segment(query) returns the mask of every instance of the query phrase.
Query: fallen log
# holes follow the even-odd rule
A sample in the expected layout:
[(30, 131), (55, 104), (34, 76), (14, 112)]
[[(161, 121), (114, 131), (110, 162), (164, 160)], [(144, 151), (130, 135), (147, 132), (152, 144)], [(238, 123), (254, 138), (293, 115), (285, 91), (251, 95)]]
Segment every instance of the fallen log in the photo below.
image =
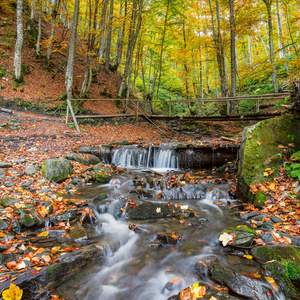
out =
[(13, 111), (5, 108), (1, 108), (0, 106), (0, 111), (6, 113), (13, 114)]

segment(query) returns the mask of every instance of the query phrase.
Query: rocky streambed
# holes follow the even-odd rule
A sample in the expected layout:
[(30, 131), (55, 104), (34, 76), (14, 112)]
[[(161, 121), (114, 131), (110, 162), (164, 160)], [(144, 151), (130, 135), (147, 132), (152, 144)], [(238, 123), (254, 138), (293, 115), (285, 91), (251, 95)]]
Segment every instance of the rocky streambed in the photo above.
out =
[(43, 164), (23, 165), (27, 162), (6, 163), (0, 167), (2, 171), (1, 184), (7, 195), (2, 195), (1, 206), (1, 291), (9, 288), (11, 282), (23, 289), (23, 299), (50, 299), (55, 294), (64, 299), (191, 299), (200, 295), (200, 286), (205, 299), (297, 299), (298, 291), (294, 284), (298, 279), (299, 238), (287, 231), (281, 234), (274, 230), (282, 219), (246, 205), (234, 197), (235, 180), (231, 175), (204, 172), (157, 171), (148, 169), (126, 169), (101, 163), (99, 159), (91, 155), (70, 153), (63, 157), (48, 160)]

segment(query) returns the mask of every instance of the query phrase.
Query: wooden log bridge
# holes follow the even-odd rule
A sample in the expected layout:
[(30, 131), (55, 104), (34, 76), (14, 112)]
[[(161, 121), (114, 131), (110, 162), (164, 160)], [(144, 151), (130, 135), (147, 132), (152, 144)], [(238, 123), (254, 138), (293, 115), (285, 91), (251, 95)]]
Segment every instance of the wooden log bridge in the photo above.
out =
[[(150, 115), (144, 112), (147, 111), (151, 111), (149, 102), (135, 99), (68, 99), (67, 102), (66, 124), (68, 123), (69, 113), (70, 111), (78, 133), (80, 130), (76, 119), (91, 119), (120, 118), (135, 118), (142, 117), (158, 128), (162, 132), (165, 134), (153, 120), (172, 120), (185, 121), (189, 120), (200, 121), (238, 121), (261, 120), (281, 115), (281, 112), (265, 113), (261, 112), (261, 108), (266, 105), (265, 102), (272, 103), (267, 105), (268, 106), (273, 106), (280, 101), (282, 101), (291, 94), (287, 92), (285, 93), (254, 95), (249, 95), (233, 97), (201, 99), (183, 99), (164, 101), (156, 101), (156, 104), (161, 103), (168, 106), (168, 114), (154, 114)], [(103, 114), (85, 115), (79, 115), (75, 116), (71, 102), (74, 101), (113, 101), (128, 102), (134, 109), (135, 113), (108, 115)], [(225, 104), (227, 113), (224, 115), (208, 115), (203, 107), (213, 103), (217, 106)], [(243, 101), (254, 102), (255, 108), (255, 113), (246, 113), (248, 112), (238, 113), (239, 106)], [(187, 111), (184, 115), (176, 115), (174, 107), (176, 103), (187, 106)], [(235, 103), (237, 114), (231, 114), (230, 107), (233, 102)], [(190, 109), (188, 109), (191, 106), (196, 109), (192, 116)]]

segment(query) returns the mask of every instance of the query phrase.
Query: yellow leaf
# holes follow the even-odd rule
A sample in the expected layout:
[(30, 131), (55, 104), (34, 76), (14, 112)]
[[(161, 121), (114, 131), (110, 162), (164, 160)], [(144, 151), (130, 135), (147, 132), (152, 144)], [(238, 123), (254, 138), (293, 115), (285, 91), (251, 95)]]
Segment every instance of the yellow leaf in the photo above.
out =
[(23, 294), (23, 290), (21, 289), (16, 285), (12, 284), (11, 283), (9, 289), (3, 291), (2, 296), (4, 300), (19, 300), (21, 299)]
[(45, 237), (49, 235), (49, 231), (47, 230), (45, 231), (44, 231), (39, 234), (36, 235), (40, 237)]
[(269, 173), (268, 172), (264, 172), (263, 175), (264, 177), (268, 177), (269, 175)]
[(199, 282), (197, 282), (191, 286), (190, 287), (191, 292), (193, 296), (196, 296), (196, 298), (199, 298), (205, 295), (206, 293), (206, 287), (204, 286), (199, 286)]
[(275, 185), (276, 184), (272, 183), (269, 185), (269, 189), (274, 190), (275, 189)]
[(253, 259), (253, 256), (251, 255), (243, 255), (243, 257), (249, 259), (249, 260)]
[(278, 290), (278, 286), (274, 279), (271, 277), (265, 277), (266, 281), (270, 284), (275, 292), (279, 291)]

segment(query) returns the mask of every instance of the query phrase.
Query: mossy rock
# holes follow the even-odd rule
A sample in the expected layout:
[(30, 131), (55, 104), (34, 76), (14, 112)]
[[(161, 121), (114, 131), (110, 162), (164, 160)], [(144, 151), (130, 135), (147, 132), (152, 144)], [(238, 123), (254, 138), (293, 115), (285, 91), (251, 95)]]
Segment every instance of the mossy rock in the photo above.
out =
[[(294, 116), (284, 116), (280, 118), (276, 118), (265, 120), (254, 125), (255, 126), (246, 127), (242, 134), (242, 140), (239, 155), (240, 158), (237, 176), (238, 180), (236, 196), (244, 200), (256, 200), (253, 194), (249, 192), (249, 187), (255, 183), (263, 183), (279, 176), (280, 168), (283, 162), (281, 158), (281, 150), (278, 145), (288, 146), (289, 143), (293, 143), (296, 146), (292, 149), (295, 152), (300, 150), (300, 115)], [(265, 177), (264, 174), (266, 168), (270, 168), (274, 171), (271, 176)]]
[(253, 203), (255, 207), (260, 208), (260, 209), (263, 208), (265, 203), (267, 199), (266, 195), (259, 191), (257, 191), (254, 195), (254, 199)]
[(0, 201), (0, 205), (4, 207), (8, 207), (15, 204), (16, 202), (17, 204), (19, 200), (17, 199), (15, 199), (7, 195), (5, 195)]
[(223, 230), (219, 236), (219, 237), (225, 232), (236, 237), (233, 238), (233, 244), (232, 242), (231, 246), (238, 247), (246, 247), (250, 246), (252, 242), (256, 236), (256, 231), (255, 231), (248, 227), (244, 225), (241, 226), (233, 227)]
[(99, 163), (94, 167), (94, 171), (91, 174), (94, 180), (99, 183), (108, 183), (111, 179), (113, 176), (113, 171), (110, 166), (105, 164)]
[(100, 164), (100, 159), (97, 157), (93, 155), (82, 154), (70, 153), (65, 156), (66, 159), (76, 161), (84, 165), (88, 166), (93, 165), (97, 165), (99, 162)]
[(61, 159), (50, 159), (44, 162), (41, 169), (41, 173), (46, 179), (59, 183), (63, 181), (68, 178), (68, 176), (72, 174), (73, 170), (73, 166), (72, 165), (68, 160), (64, 158), (59, 158)]

